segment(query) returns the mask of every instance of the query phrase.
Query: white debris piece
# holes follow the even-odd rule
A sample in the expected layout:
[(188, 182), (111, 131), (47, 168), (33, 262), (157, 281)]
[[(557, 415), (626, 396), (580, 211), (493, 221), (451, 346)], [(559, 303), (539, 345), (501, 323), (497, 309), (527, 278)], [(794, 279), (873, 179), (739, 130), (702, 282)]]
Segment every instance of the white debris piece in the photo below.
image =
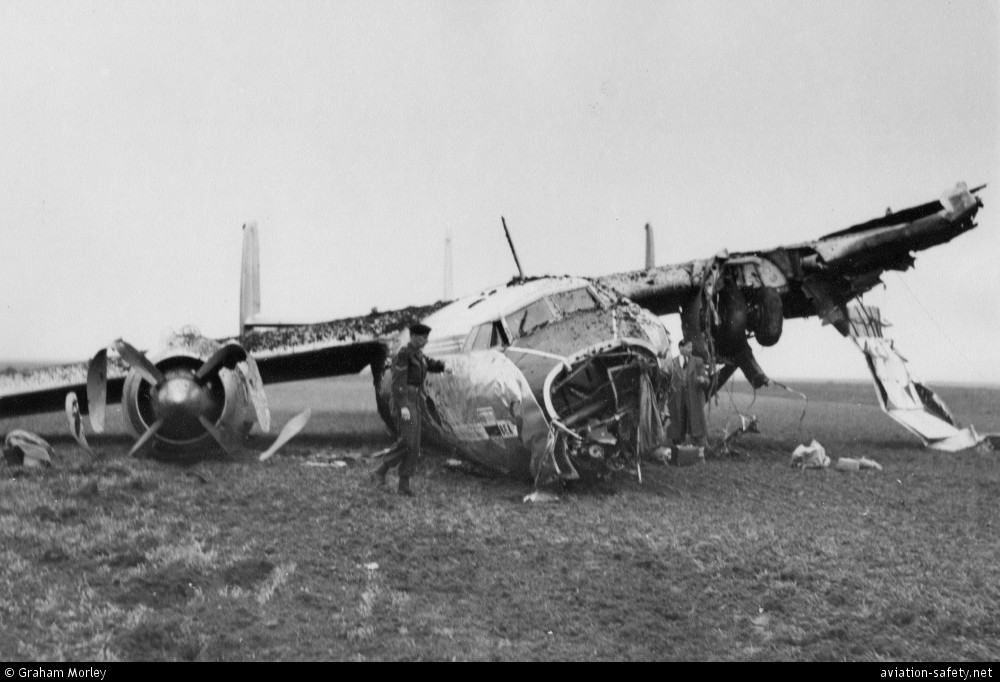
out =
[(830, 465), (830, 459), (827, 455), (824, 447), (814, 439), (808, 446), (800, 444), (792, 453), (791, 462), (791, 466), (805, 468), (803, 469), (825, 468)]
[(833, 468), (838, 471), (860, 471), (860, 464), (858, 459), (854, 458), (839, 458)]
[(859, 464), (861, 469), (870, 469), (878, 471), (882, 471), (883, 467), (878, 463), (871, 459), (863, 457), (859, 459)]
[(3, 455), (8, 465), (16, 466), (33, 467), (52, 466), (51, 458), (54, 453), (53, 449), (46, 441), (35, 434), (21, 429), (14, 429), (9, 432), (3, 442)]
[(882, 466), (873, 460), (861, 457), (863, 458), (839, 458), (834, 468), (839, 471), (849, 471), (870, 470), (883, 471)]
[(560, 498), (554, 494), (542, 491), (536, 491), (525, 496), (522, 503), (547, 503), (558, 502)]

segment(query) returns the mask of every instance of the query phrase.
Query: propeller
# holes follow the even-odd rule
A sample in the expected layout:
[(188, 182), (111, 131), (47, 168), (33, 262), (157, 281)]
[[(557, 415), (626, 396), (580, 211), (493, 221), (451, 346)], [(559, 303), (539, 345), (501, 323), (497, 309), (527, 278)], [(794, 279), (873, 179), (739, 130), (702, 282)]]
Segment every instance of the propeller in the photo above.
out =
[[(219, 431), (206, 416), (221, 414), (224, 402), (219, 396), (217, 383), (212, 387), (211, 382), (223, 368), (234, 369), (238, 363), (249, 359), (247, 353), (238, 343), (230, 342), (218, 349), (195, 371), (183, 366), (160, 370), (144, 353), (119, 338), (111, 344), (121, 357), (151, 388), (149, 392), (149, 404), (154, 420), (130, 451), (131, 456), (140, 456), (153, 442), (153, 437), (159, 432), (163, 437), (181, 440), (197, 438), (204, 421), (213, 427), (207, 430), (229, 453), (233, 449), (219, 437)], [(103, 431), (107, 396), (107, 349), (101, 349), (93, 358), (88, 369), (88, 401), (90, 408), (92, 426), (97, 433)], [(68, 417), (71, 408), (67, 403)]]
[(91, 426), (95, 433), (100, 433), (104, 432), (107, 380), (107, 349), (103, 348), (95, 354), (89, 365), (87, 383), (87, 395)]
[(69, 422), (71, 433), (80, 446), (92, 456), (95, 454), (87, 442), (83, 427), (83, 420), (80, 411), (78, 398), (75, 392), (69, 392), (66, 397), (65, 407), (66, 414)]
[(164, 419), (160, 418), (151, 425), (141, 436), (129, 452), (129, 456), (134, 457), (138, 457), (145, 454), (144, 449), (147, 445), (151, 443), (153, 437), (160, 428), (165, 424)]
[(236, 439), (225, 427), (215, 425), (203, 416), (199, 415), (198, 420), (206, 430), (219, 445), (227, 455), (234, 456), (237, 450)]
[(241, 361), (247, 360), (248, 356), (245, 350), (239, 345), (234, 342), (229, 342), (218, 350), (199, 368), (194, 377), (196, 382), (203, 385), (207, 379), (223, 367), (230, 369), (234, 369), (237, 363)]
[(117, 339), (113, 345), (123, 359), (147, 381), (155, 387), (162, 383), (166, 379), (160, 371), (145, 355), (126, 342), (121, 339)]
[(258, 424), (263, 432), (266, 433), (270, 431), (270, 413), (262, 379), (256, 362), (252, 356), (248, 355), (246, 359), (248, 387), (251, 401), (254, 406)]
[(259, 461), (265, 461), (275, 454), (279, 448), (280, 448), (303, 429), (311, 416), (311, 408), (306, 409), (288, 421), (281, 431), (273, 444), (264, 452), (259, 457)]
[[(235, 455), (241, 448), (241, 439), (224, 423), (216, 423), (223, 409), (218, 383), (211, 383), (222, 369), (235, 369), (241, 364), (249, 399), (253, 407), (257, 422), (263, 432), (269, 431), (271, 419), (262, 379), (256, 362), (238, 342), (231, 341), (219, 348), (194, 372), (190, 367), (164, 365), (162, 370), (147, 358), (145, 354), (119, 338), (111, 345), (126, 363), (150, 386), (148, 408), (154, 419), (129, 452), (129, 456), (142, 456), (154, 442), (154, 436), (160, 432), (161, 438), (196, 439), (203, 428), (228, 456)], [(87, 393), (92, 427), (98, 433), (103, 432), (107, 397), (107, 348), (95, 353), (88, 369)], [(269, 449), (260, 455), (260, 461), (265, 461), (306, 426), (312, 411), (308, 409), (290, 419)], [(66, 411), (74, 436), (81, 445), (89, 451), (79, 420), (79, 405), (74, 394), (67, 396)]]

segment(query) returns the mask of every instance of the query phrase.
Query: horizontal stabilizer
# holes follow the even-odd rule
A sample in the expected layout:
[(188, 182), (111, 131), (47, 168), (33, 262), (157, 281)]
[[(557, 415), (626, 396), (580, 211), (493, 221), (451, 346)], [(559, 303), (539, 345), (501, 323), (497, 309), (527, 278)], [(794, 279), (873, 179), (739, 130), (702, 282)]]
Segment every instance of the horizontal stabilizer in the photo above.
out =
[(949, 452), (954, 452), (976, 446), (983, 438), (971, 427), (961, 428), (942, 400), (930, 389), (915, 379), (909, 371), (906, 360), (895, 348), (892, 340), (882, 337), (884, 325), (877, 307), (856, 304), (849, 307), (850, 337), (864, 354), (874, 382), (879, 403), (888, 416), (922, 439), (926, 447)]

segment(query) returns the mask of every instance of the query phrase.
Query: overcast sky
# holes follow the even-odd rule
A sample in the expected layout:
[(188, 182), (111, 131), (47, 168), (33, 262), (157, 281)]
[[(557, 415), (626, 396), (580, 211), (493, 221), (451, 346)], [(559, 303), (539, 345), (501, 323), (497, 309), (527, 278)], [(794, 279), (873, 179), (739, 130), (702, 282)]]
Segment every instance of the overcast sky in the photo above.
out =
[[(659, 264), (804, 241), (936, 197), (959, 181), (988, 183), (978, 229), (918, 257), (915, 270), (886, 276), (888, 288), (869, 297), (895, 325), (892, 332), (917, 375), (929, 381), (1000, 381), (997, 344), (1000, 197), (1000, 12), (994, 0), (901, 2), (650, 2), (362, 1), (336, 2), (43, 2), (0, 1), (0, 358), (83, 359), (119, 335), (143, 348), (155, 345), (164, 329), (189, 323), (218, 338), (237, 332), (241, 224), (255, 219), (261, 228), (263, 313), (329, 319), (440, 299), (446, 234), (452, 234), (456, 296), (508, 280), (515, 272), (499, 220), (505, 215), (527, 273), (597, 275), (642, 267), (644, 223), (654, 225)], [(814, 319), (788, 322), (778, 347), (757, 353), (766, 372), (777, 377), (867, 377), (864, 361), (849, 341)]]

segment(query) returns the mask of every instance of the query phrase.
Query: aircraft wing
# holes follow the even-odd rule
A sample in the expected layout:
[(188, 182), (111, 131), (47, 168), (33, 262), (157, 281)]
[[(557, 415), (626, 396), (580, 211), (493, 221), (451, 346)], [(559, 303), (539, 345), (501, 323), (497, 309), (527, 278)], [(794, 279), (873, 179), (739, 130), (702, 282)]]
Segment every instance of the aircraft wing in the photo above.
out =
[[(63, 364), (20, 370), (9, 368), (0, 373), (0, 418), (64, 410), (67, 392), (75, 392), (80, 400), (81, 411), (86, 412), (86, 393), (88, 362)], [(127, 366), (118, 359), (113, 357), (108, 363), (107, 386), (107, 402), (120, 402)]]
[[(312, 324), (287, 324), (275, 321), (251, 321), (245, 328), (241, 344), (255, 360), (264, 383), (270, 383), (354, 374), (371, 365), (378, 375), (395, 337), (413, 320), (423, 318), (445, 304), (440, 303)], [(82, 414), (88, 412), (87, 391), (88, 362), (84, 361), (18, 371), (10, 369), (0, 373), (0, 418), (64, 410), (67, 392), (76, 392)], [(113, 354), (108, 360), (107, 403), (119, 403), (128, 366)]]
[(813, 241), (773, 249), (731, 254), (724, 251), (711, 258), (600, 277), (596, 280), (659, 315), (680, 312), (684, 335), (695, 340), (696, 352), (725, 366), (716, 385), (720, 387), (736, 368), (740, 368), (754, 386), (764, 385), (768, 380), (754, 358), (746, 339), (753, 338), (762, 346), (772, 346), (780, 339), (784, 319), (816, 316), (846, 336), (849, 332), (848, 304), (880, 283), (882, 274), (888, 270), (906, 270), (914, 264), (914, 253), (946, 242), (975, 227), (975, 216), (983, 204), (976, 194), (982, 187), (970, 190), (961, 182), (938, 199), (836, 231)]
[(412, 321), (421, 319), (444, 306), (446, 302), (438, 302), (427, 306), (410, 307), (394, 311), (376, 312), (363, 316), (310, 324), (288, 324), (254, 321), (246, 325), (242, 340), (243, 346), (256, 360), (263, 382), (269, 383), (335, 376), (357, 373), (370, 364), (378, 372), (395, 338)]
[(765, 289), (774, 290), (780, 297), (780, 313), (785, 319), (818, 315), (827, 323), (833, 323), (844, 334), (848, 334), (847, 303), (874, 287), (886, 270), (906, 270), (914, 264), (913, 253), (948, 241), (976, 226), (974, 219), (983, 202), (975, 195), (982, 187), (968, 190), (964, 183), (959, 183), (940, 199), (896, 212), (826, 235), (814, 241), (771, 249), (733, 254), (723, 251), (711, 258), (600, 277), (599, 281), (659, 315), (681, 312), (692, 304), (692, 298), (707, 288), (710, 296), (733, 284), (741, 290), (751, 318), (755, 303), (753, 294)]

